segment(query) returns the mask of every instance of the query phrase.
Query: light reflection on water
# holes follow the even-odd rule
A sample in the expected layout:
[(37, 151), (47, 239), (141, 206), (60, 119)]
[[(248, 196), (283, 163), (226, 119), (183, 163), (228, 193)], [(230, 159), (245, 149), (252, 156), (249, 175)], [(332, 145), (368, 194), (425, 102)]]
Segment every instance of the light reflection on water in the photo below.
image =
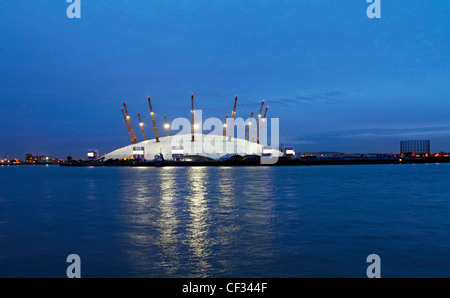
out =
[(208, 207), (208, 203), (206, 200), (208, 183), (206, 173), (207, 168), (205, 166), (200, 168), (189, 168), (187, 171), (187, 179), (189, 194), (186, 199), (188, 204), (189, 222), (187, 223), (186, 236), (190, 250), (193, 263), (196, 266), (190, 270), (194, 274), (199, 274), (205, 276), (209, 268), (211, 268), (209, 261), (211, 253), (211, 243), (215, 240), (210, 238), (209, 225), (210, 217)]
[[(132, 183), (128, 178), (123, 183), (123, 191), (121, 195), (123, 202), (121, 217), (127, 227), (125, 235), (129, 264), (133, 266), (135, 271), (145, 272), (146, 276), (158, 275), (171, 276), (207, 277), (212, 274), (225, 275), (238, 271), (243, 266), (251, 267), (256, 259), (263, 266), (272, 255), (270, 248), (272, 243), (270, 224), (274, 202), (265, 198), (273, 191), (270, 172), (266, 170), (242, 169), (255, 177), (254, 183), (241, 184), (234, 178), (235, 172), (233, 168), (225, 168), (221, 170), (205, 167), (194, 167), (185, 169), (173, 168), (151, 169), (139, 172)], [(231, 262), (236, 257), (242, 257), (242, 263)], [(241, 247), (237, 251), (236, 246)]]
[(172, 264), (179, 264), (179, 237), (177, 231), (180, 225), (177, 216), (177, 211), (175, 206), (177, 195), (176, 191), (177, 187), (177, 182), (173, 177), (176, 173), (174, 168), (166, 169), (161, 174), (161, 196), (157, 208), (160, 215), (156, 225), (160, 232), (157, 242), (159, 245), (159, 259), (154, 266), (161, 268), (164, 275), (168, 276), (172, 276), (176, 273), (178, 268)]

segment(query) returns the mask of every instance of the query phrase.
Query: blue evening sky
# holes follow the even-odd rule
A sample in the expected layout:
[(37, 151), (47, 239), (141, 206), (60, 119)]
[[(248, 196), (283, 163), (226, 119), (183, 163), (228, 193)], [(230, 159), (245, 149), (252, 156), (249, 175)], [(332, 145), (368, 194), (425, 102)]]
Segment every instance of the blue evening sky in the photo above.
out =
[(25, 153), (84, 157), (87, 149), (96, 148), (105, 153), (130, 143), (121, 112), (121, 105), (125, 101), (137, 128), (137, 111), (143, 116), (148, 136), (153, 137), (146, 95), (151, 95), (161, 136), (164, 114), (171, 120), (180, 117), (190, 118), (190, 94), (194, 92), (196, 108), (203, 109), (204, 117), (224, 117), (232, 112), (235, 94), (239, 95), (237, 117), (249, 117), (252, 111), (256, 113), (263, 98), (269, 106), (268, 116), (280, 118), (280, 136), (284, 145), (293, 144), (297, 151), (399, 152), (399, 141), (410, 139), (430, 139), (432, 151), (450, 151), (450, 1), (423, 0), (401, 1), (382, 0), (382, 19), (369, 19), (366, 14), (368, 3), (364, 0), (342, 1), (296, 0), (166, 0), (162, 1), (98, 0), (81, 0), (81, 19), (69, 19), (66, 15), (66, 0), (37, 1), (0, 0), (0, 158), (7, 152), (22, 159)]

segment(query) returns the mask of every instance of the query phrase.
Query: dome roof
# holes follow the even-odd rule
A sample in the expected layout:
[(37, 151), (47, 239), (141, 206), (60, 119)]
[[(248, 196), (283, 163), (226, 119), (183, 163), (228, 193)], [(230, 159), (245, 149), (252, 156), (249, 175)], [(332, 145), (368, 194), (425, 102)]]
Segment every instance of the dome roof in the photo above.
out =
[[(263, 151), (264, 145), (259, 144), (242, 139), (232, 138), (234, 137), (200, 134), (198, 133), (194, 135), (194, 141), (191, 141), (191, 134), (187, 134), (164, 137), (160, 137), (158, 142), (154, 139), (141, 142), (136, 144), (132, 144), (116, 150), (103, 156), (102, 159), (106, 161), (109, 160), (130, 158), (139, 151), (143, 155), (146, 160), (153, 160), (156, 155), (162, 154), (165, 160), (173, 160), (173, 153), (181, 153), (185, 156), (199, 156), (206, 157), (217, 160), (226, 155), (254, 155), (261, 156)], [(274, 155), (280, 151), (274, 150)]]

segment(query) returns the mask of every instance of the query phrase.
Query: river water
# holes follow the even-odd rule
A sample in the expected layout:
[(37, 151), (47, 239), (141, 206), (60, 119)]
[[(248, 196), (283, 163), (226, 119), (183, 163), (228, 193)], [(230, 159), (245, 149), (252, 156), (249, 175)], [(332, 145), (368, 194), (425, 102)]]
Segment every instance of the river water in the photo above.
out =
[(12, 166), (0, 168), (0, 277), (66, 277), (67, 256), (74, 253), (80, 255), (82, 277), (366, 277), (367, 256), (375, 253), (381, 257), (381, 277), (450, 277), (450, 164), (422, 164), (418, 165), (382, 165), (263, 167), (190, 167), (138, 168), (115, 167), (77, 168), (50, 166)]

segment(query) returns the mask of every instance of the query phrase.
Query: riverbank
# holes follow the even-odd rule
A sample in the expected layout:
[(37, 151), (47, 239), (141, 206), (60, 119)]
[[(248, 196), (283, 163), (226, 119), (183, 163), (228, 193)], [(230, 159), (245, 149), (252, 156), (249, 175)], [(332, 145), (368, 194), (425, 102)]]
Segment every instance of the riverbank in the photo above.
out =
[(365, 159), (361, 158), (357, 159), (293, 159), (281, 158), (275, 163), (261, 163), (261, 159), (231, 160), (233, 159), (221, 160), (181, 161), (166, 160), (164, 161), (140, 161), (132, 160), (99, 162), (85, 161), (64, 162), (59, 164), (60, 166), (73, 167), (99, 167), (113, 166), (136, 167), (160, 167), (164, 166), (175, 167), (179, 166), (183, 167), (200, 166), (286, 166), (303, 166), (326, 165), (336, 165), (391, 164), (414, 164), (437, 163), (446, 163), (450, 162), (450, 157), (425, 157), (421, 158), (406, 158), (384, 159)]

